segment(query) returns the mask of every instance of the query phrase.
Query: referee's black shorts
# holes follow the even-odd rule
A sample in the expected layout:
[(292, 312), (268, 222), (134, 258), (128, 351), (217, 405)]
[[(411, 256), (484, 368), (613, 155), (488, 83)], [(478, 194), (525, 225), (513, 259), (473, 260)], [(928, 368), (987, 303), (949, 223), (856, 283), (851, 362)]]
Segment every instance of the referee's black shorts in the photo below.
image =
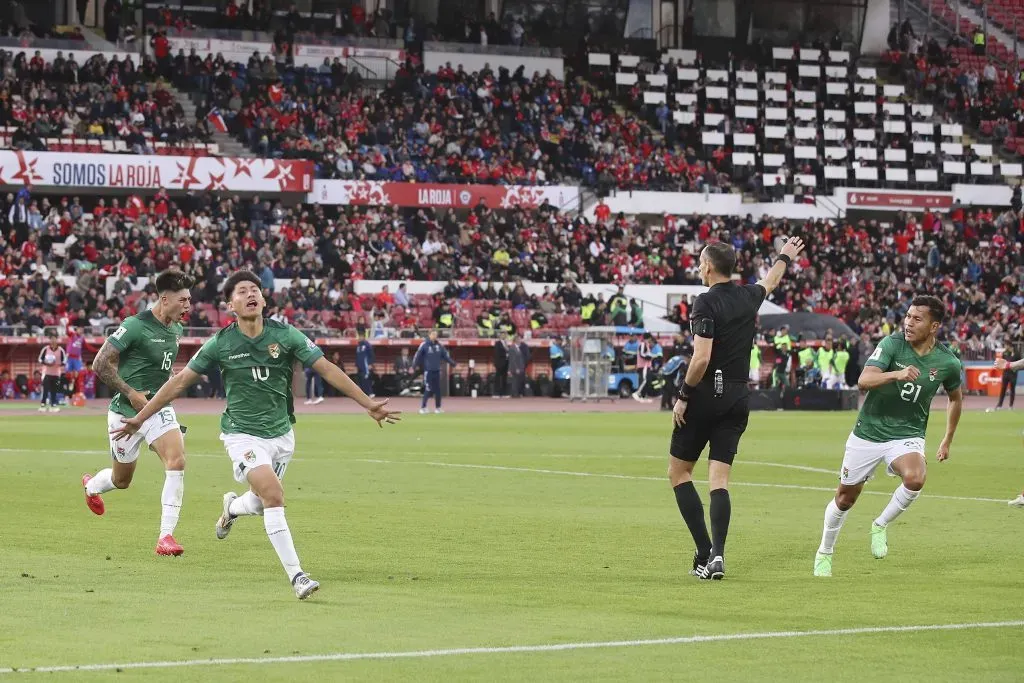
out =
[(684, 461), (695, 462), (710, 443), (709, 459), (731, 465), (738, 450), (738, 444), (748, 424), (749, 412), (749, 391), (746, 384), (726, 384), (722, 397), (715, 397), (709, 392), (697, 391), (688, 403), (685, 425), (673, 428), (669, 455)]

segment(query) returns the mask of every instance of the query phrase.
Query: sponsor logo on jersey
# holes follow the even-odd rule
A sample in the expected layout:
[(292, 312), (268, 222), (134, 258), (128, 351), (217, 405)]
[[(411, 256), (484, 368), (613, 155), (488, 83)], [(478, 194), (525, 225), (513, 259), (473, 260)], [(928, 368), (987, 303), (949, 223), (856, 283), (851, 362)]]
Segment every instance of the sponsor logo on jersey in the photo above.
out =
[(272, 343), (268, 345), (267, 350), (269, 354), (273, 359), (277, 359), (280, 355), (280, 345), (277, 343)]
[(842, 474), (843, 478), (848, 478), (849, 476), (849, 470), (847, 467), (843, 467), (842, 470)]
[(255, 463), (256, 457), (254, 451), (249, 451), (243, 455), (243, 459), (248, 463)]
[(937, 376), (938, 370), (934, 368), (930, 368), (932, 369), (929, 369), (929, 380), (933, 382), (937, 381)]
[(232, 355), (228, 357), (228, 360), (233, 360), (251, 356), (250, 355), (250, 353), (246, 352), (245, 353), (241, 353)]
[(894, 361), (895, 365), (900, 368), (906, 368), (907, 366), (897, 361)]
[(153, 343), (165, 343), (166, 340), (164, 339), (151, 339), (150, 341)]

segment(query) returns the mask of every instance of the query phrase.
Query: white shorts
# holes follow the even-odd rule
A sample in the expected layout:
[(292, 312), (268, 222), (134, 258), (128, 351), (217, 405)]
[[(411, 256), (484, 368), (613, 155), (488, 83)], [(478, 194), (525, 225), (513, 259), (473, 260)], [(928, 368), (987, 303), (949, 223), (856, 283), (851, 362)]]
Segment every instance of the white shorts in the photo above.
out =
[(886, 462), (888, 476), (896, 476), (891, 467), (893, 461), (908, 453), (919, 453), (923, 456), (925, 452), (925, 439), (916, 437), (880, 443), (864, 440), (851, 433), (846, 444), (840, 480), (843, 485), (859, 485), (870, 479), (879, 463)]
[(232, 462), (234, 478), (241, 483), (247, 482), (248, 472), (254, 468), (263, 465), (270, 465), (279, 479), (283, 479), (287, 467), (294, 453), (295, 445), (294, 431), (290, 430), (287, 434), (268, 439), (245, 434), (221, 434), (220, 437)]
[(751, 368), (749, 371), (749, 381), (752, 383), (760, 383), (760, 368)]
[(115, 441), (109, 432), (122, 425), (123, 415), (108, 411), (108, 437), (112, 458), (121, 463), (133, 463), (138, 459), (143, 439), (149, 445), (168, 432), (180, 429), (174, 409), (169, 406), (164, 408), (145, 421), (139, 431), (128, 438), (120, 441)]

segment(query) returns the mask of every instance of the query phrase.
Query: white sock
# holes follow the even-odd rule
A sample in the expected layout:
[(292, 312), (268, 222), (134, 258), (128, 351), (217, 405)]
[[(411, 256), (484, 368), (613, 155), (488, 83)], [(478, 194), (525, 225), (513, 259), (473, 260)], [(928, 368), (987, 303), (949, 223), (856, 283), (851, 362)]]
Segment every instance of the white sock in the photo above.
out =
[(891, 499), (875, 522), (876, 525), (884, 527), (895, 519), (911, 505), (920, 495), (920, 491), (914, 491), (907, 489), (902, 483), (895, 491)]
[(86, 492), (90, 495), (98, 495), (112, 490), (116, 488), (112, 481), (112, 469), (106, 468), (96, 473), (90, 480), (86, 486)]
[(264, 509), (261, 500), (251, 491), (249, 491), (231, 501), (228, 509), (229, 513), (234, 516), (242, 516), (263, 515)]
[(178, 522), (182, 503), (184, 487), (183, 478), (185, 472), (166, 470), (165, 475), (165, 480), (161, 496), (162, 510), (160, 528), (160, 539), (168, 535), (172, 535)]
[(288, 526), (285, 517), (284, 507), (276, 507), (264, 509), (264, 523), (267, 534), (290, 580), (302, 571)]
[(834, 498), (828, 502), (825, 512), (823, 533), (821, 542), (818, 552), (825, 554), (832, 554), (834, 550), (834, 546), (849, 511), (839, 510)]

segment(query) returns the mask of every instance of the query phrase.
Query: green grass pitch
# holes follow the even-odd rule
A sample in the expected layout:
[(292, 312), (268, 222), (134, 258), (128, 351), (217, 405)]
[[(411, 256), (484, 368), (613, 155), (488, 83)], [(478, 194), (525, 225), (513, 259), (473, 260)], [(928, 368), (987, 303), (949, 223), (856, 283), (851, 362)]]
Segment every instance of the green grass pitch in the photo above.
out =
[[(409, 415), (401, 425), (381, 431), (364, 417), (304, 416), (296, 427), (298, 450), (285, 480), (288, 518), (304, 568), (323, 585), (311, 601), (296, 601), (258, 518), (241, 519), (225, 542), (215, 540), (213, 528), (225, 490), (239, 490), (220, 445), (214, 416), (185, 416), (189, 460), (182, 520), (176, 535), (187, 551), (179, 559), (154, 557), (162, 473), (154, 454), (143, 455), (132, 489), (105, 494), (107, 514), (96, 518), (84, 506), (79, 477), (105, 465), (104, 418), (70, 414), (0, 418), (0, 448), (4, 477), (0, 523), (0, 668), (255, 658), (270, 662), (47, 673), (0, 673), (0, 680), (264, 681), (407, 680), (740, 680), (905, 681), (1020, 680), (1024, 673), (1024, 582), (1021, 571), (1024, 512), (1005, 505), (1024, 485), (1019, 419), (1012, 414), (966, 413), (949, 463), (933, 461), (945, 414), (934, 413), (929, 438), (929, 478), (923, 497), (889, 529), (890, 557), (872, 560), (867, 531), (897, 482), (879, 472), (850, 516), (838, 542), (832, 580), (811, 577), (822, 519), (854, 414), (754, 414), (734, 470), (733, 511), (725, 582), (701, 583), (687, 575), (693, 550), (665, 477), (670, 418), (667, 414)], [(283, 657), (590, 643), (627, 640), (616, 647), (286, 662)], [(785, 632), (1014, 622), (1018, 624), (949, 630), (785, 636)], [(766, 637), (650, 644), (627, 641), (754, 633)]]

